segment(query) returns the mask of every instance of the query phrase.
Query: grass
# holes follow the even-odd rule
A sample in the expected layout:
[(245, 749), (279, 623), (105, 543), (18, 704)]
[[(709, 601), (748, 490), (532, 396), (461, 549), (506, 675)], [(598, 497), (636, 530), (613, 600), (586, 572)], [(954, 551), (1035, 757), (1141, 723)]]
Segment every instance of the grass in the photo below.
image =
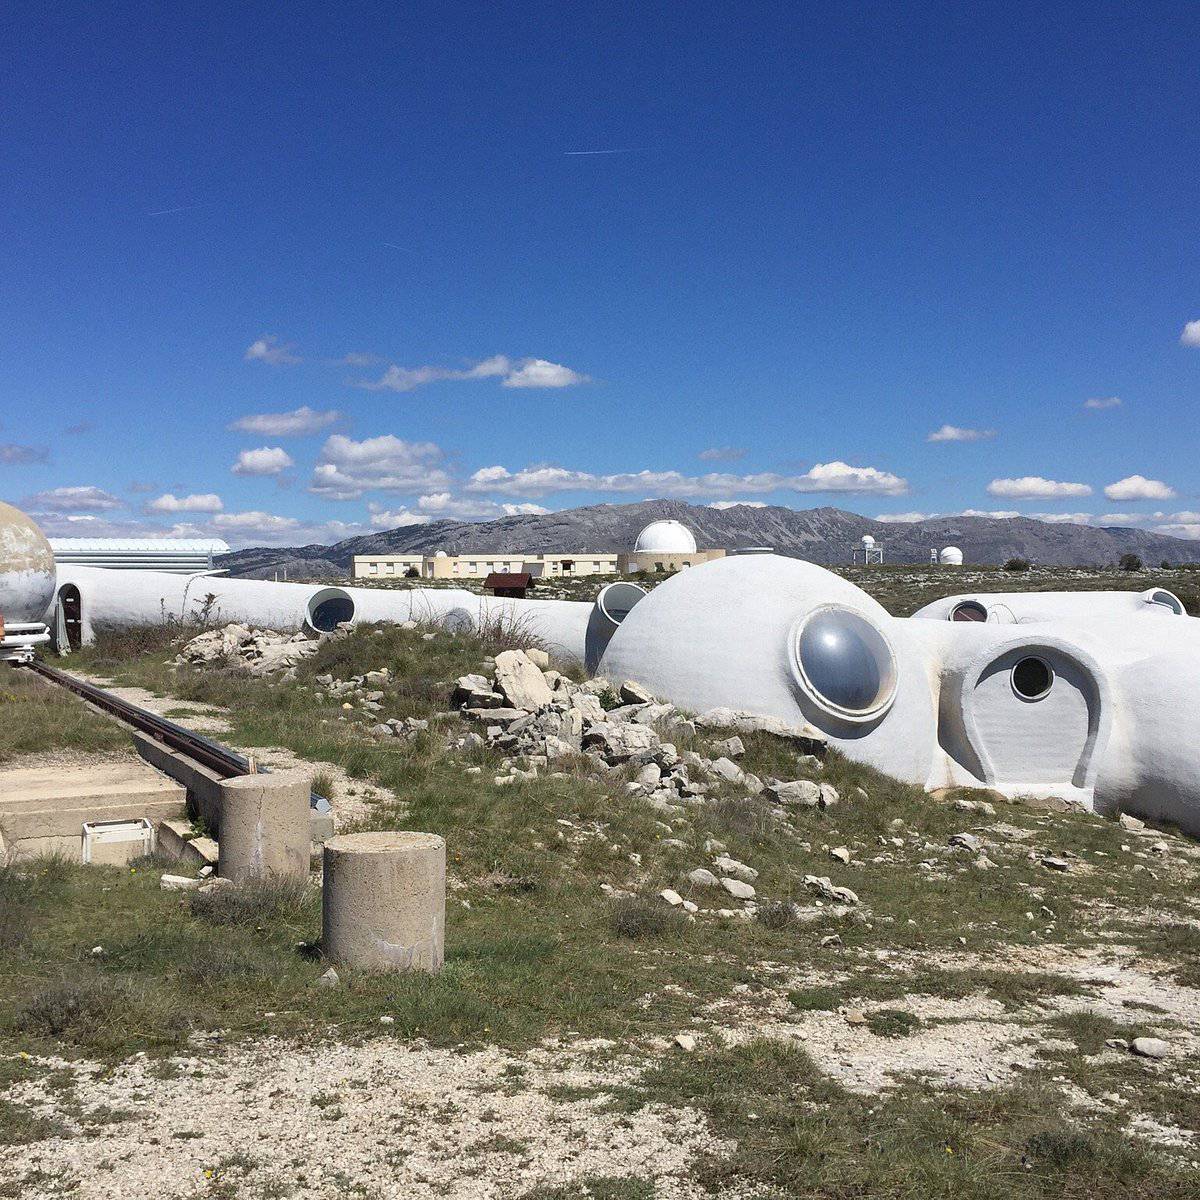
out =
[(24, 669), (0, 662), (0, 763), (25, 755), (56, 750), (73, 750), (83, 752), (131, 752), (131, 742), (128, 730), (83, 704), (79, 699)]
[[(1116, 939), (1146, 950), (1183, 980), (1196, 968), (1195, 867), (1179, 854), (1149, 872), (1111, 871), (1128, 836), (1112, 822), (1001, 805), (998, 819), (1030, 833), (1009, 845), (985, 832), (990, 820), (961, 812), (833, 753), (819, 772), (776, 738), (743, 734), (748, 771), (831, 782), (843, 798), (834, 808), (774, 814), (766, 803), (725, 788), (669, 820), (624, 795), (629, 772), (588, 773), (582, 760), (562, 763), (567, 775), (494, 786), (501, 756), (487, 750), (446, 751), (466, 727), (443, 713), (451, 681), (503, 646), (504, 630), (484, 638), (367, 627), (323, 645), (286, 688), (230, 670), (167, 669), (173, 648), (153, 647), (111, 668), (121, 681), (227, 711), (238, 746), (285, 746), (309, 761), (337, 762), (350, 778), (391, 790), (398, 802), (375, 805), (364, 827), (425, 829), (447, 837), (449, 877), (445, 970), (434, 978), (341, 972), (341, 987), (318, 988), (319, 896), (314, 888), (246, 887), (184, 896), (159, 890), (157, 864), (87, 869), (49, 861), (0, 870), (0, 914), (16, 932), (0, 938), (0, 1049), (84, 1053), (108, 1060), (179, 1050), (194, 1032), (222, 1030), (222, 1038), (422, 1038), (435, 1045), (528, 1047), (547, 1037), (609, 1037), (635, 1049), (701, 1022), (710, 1005), (731, 1003), (750, 1020), (785, 995), (797, 1011), (826, 1012), (861, 1003), (869, 1033), (881, 1039), (919, 1038), (925, 1032), (903, 997), (991, 997), (1018, 1023), (1036, 1024), (1077, 1048), (1010, 1090), (969, 1097), (909, 1085), (893, 1096), (862, 1098), (841, 1090), (802, 1053), (774, 1043), (665, 1059), (620, 1102), (696, 1105), (736, 1145), (733, 1160), (696, 1163), (697, 1185), (733, 1191), (737, 1180), (812, 1197), (1045, 1196), (1186, 1195), (1169, 1164), (1096, 1119), (1077, 1127), (1060, 1118), (1054, 1073), (1112, 1091), (1114, 1081), (1181, 1120), (1200, 1121), (1187, 1087), (1158, 1080), (1143, 1062), (1091, 1063), (1113, 1026), (1087, 1016), (1054, 1014), (1043, 1006), (1093, 994), (1092, 985), (1065, 971), (1022, 972), (1001, 957), (1049, 945), (1054, 955)], [(689, 919), (656, 897), (667, 886), (709, 909), (732, 903), (689, 883), (710, 838), (758, 870), (758, 920)], [(394, 746), (365, 736), (377, 717), (332, 704), (312, 681), (320, 673), (342, 679), (387, 665), (383, 716), (426, 718), (430, 730)], [(844, 918), (814, 906), (804, 875), (826, 875), (859, 893), (863, 904)], [(964, 828), (984, 834), (998, 869), (982, 873), (947, 843)], [(636, 1199), (649, 1194), (639, 1181), (596, 1179), (591, 1194)], [(1050, 875), (1029, 851), (1078, 854), (1070, 873)], [(857, 867), (830, 861), (829, 846), (848, 845)], [(113, 655), (103, 643), (76, 660), (83, 666)], [(703, 734), (678, 740), (680, 749), (707, 749)], [(612, 901), (599, 885), (637, 895)]]

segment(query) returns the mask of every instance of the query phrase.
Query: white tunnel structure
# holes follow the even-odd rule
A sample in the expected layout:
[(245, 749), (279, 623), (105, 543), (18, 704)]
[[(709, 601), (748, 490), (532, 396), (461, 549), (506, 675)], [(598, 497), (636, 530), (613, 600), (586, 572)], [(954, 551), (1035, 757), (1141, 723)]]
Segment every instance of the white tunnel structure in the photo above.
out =
[(611, 583), (593, 603), (495, 598), (458, 589), (378, 590), (68, 566), (61, 568), (50, 613), (61, 632), (83, 642), (102, 629), (168, 621), (237, 621), (279, 629), (326, 633), (342, 622), (424, 620), (467, 631), (496, 626), (522, 628), (554, 654), (582, 660), (591, 674), (640, 683), (653, 694), (692, 712), (727, 707), (818, 729), (846, 756), (921, 787), (987, 786), (1006, 795), (1060, 796), (1101, 812), (1125, 810), (1200, 832), (1200, 775), (1193, 760), (1200, 741), (1200, 626), (1171, 592), (1156, 588), (1144, 592), (964, 594), (936, 601), (911, 618), (894, 618), (859, 587), (813, 563), (766, 553), (730, 556), (678, 573), (648, 594), (629, 582)]

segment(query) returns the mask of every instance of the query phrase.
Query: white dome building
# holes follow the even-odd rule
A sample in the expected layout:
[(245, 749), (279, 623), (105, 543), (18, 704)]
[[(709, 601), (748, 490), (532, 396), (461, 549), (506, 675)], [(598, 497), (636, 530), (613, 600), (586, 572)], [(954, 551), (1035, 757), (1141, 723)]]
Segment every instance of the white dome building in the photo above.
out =
[(10, 505), (0, 502), (0, 658), (26, 658), (32, 655), (32, 647), (49, 641), (49, 632), (43, 620), (54, 598), (56, 578), (55, 556), (42, 531), (30, 517)]
[(964, 561), (962, 550), (955, 546), (947, 546), (941, 550), (938, 556), (938, 561), (940, 565), (953, 566), (962, 566)]
[(634, 553), (656, 553), (672, 555), (689, 555), (697, 553), (697, 543), (691, 531), (679, 521), (672, 519), (665, 519), (652, 522), (641, 531), (635, 543)]

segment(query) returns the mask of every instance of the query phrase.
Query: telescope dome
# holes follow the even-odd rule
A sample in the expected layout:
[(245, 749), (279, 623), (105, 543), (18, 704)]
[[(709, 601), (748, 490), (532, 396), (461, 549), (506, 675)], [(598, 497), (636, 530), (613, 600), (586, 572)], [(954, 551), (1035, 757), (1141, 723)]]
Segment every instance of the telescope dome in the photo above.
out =
[(634, 553), (693, 554), (697, 552), (697, 544), (691, 531), (679, 521), (670, 518), (652, 522), (643, 529), (637, 538), (634, 549)]

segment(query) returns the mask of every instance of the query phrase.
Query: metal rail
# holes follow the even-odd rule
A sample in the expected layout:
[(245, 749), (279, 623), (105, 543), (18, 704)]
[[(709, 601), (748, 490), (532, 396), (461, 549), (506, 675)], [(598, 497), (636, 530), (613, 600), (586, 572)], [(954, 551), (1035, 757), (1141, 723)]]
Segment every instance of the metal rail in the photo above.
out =
[[(137, 706), (94, 685), (36, 659), (24, 665), (37, 674), (76, 695), (127, 724), (151, 736), (173, 750), (181, 752), (223, 778), (230, 778), (250, 773), (251, 762), (234, 750)], [(313, 810), (329, 813), (331, 807), (327, 799), (312, 791), (310, 801)]]

